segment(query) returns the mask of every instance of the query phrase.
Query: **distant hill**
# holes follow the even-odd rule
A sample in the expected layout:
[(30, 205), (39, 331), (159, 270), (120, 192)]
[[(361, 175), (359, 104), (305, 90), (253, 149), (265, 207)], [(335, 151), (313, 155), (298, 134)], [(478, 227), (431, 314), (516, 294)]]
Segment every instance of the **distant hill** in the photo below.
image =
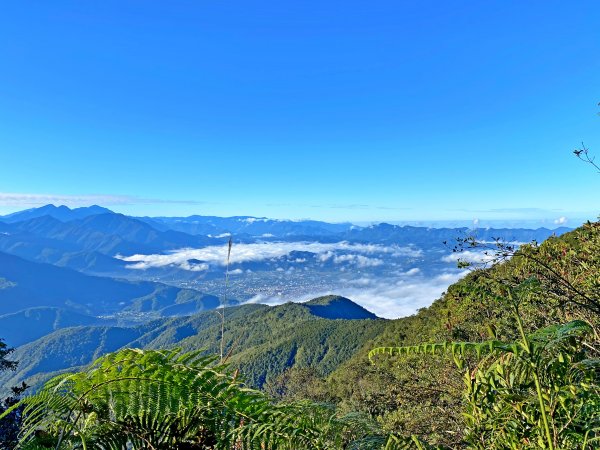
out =
[[(0, 252), (0, 314), (11, 314), (25, 309), (39, 307), (55, 307), (90, 315), (106, 314), (120, 311), (141, 302), (145, 305), (144, 311), (156, 311), (174, 305), (190, 301), (201, 302), (206, 298), (214, 305), (214, 299), (206, 297), (203, 293), (189, 289), (182, 289), (164, 284), (146, 281), (142, 282), (130, 282), (110, 278), (90, 276), (68, 269), (46, 264), (34, 263), (15, 256)], [(10, 338), (3, 333), (3, 337)]]
[(377, 316), (361, 306), (353, 302), (349, 299), (341, 296), (331, 295), (317, 298), (302, 304), (307, 307), (313, 315), (328, 319), (349, 319), (353, 320), (362, 319), (376, 319)]
[[(116, 350), (121, 347), (123, 342), (129, 342), (137, 337), (137, 331), (131, 328), (117, 327), (87, 326), (89, 327), (75, 327), (60, 329), (44, 337), (17, 348), (15, 352), (15, 357), (19, 362), (18, 370), (13, 373), (4, 373), (0, 378), (0, 386), (13, 386), (17, 379), (32, 381), (31, 377), (35, 375), (36, 379), (43, 380), (49, 378), (48, 374), (64, 371), (64, 369), (78, 367), (88, 364), (103, 354)], [(7, 380), (7, 384), (2, 383)]]
[[(289, 303), (278, 306), (250, 304), (225, 309), (225, 338), (226, 350), (230, 355), (229, 361), (234, 367), (238, 367), (250, 385), (260, 387), (266, 380), (279, 374), (289, 367), (314, 367), (324, 375), (331, 372), (355, 353), (368, 341), (379, 335), (387, 323), (347, 299), (331, 296), (301, 304)], [(4, 374), (0, 381), (10, 384), (22, 378), (35, 382), (47, 378), (48, 374), (87, 364), (103, 353), (123, 347), (154, 348), (168, 348), (181, 345), (185, 350), (196, 349), (205, 349), (210, 353), (218, 353), (220, 342), (220, 316), (213, 311), (206, 311), (187, 317), (163, 319), (131, 328), (98, 326), (86, 326), (60, 329), (18, 348), (14, 354), (14, 359), (23, 361), (16, 373)], [(332, 316), (345, 316), (354, 318), (333, 320), (321, 317), (323, 311)], [(326, 308), (314, 314), (311, 310), (319, 306)]]
[(36, 307), (27, 309), (14, 313), (6, 314), (0, 316), (0, 328), (2, 335), (9, 346), (20, 346), (33, 341), (50, 333), (59, 329), (77, 326), (103, 325), (112, 325), (114, 321), (99, 318), (78, 313), (70, 310), (53, 307)]

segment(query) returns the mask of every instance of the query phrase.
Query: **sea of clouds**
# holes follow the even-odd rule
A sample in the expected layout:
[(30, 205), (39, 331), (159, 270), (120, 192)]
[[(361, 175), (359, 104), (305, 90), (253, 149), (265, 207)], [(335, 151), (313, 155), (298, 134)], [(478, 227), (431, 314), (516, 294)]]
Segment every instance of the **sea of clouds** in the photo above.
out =
[[(414, 247), (388, 246), (372, 244), (356, 244), (343, 241), (335, 243), (305, 242), (266, 242), (234, 244), (230, 257), (230, 264), (271, 260), (288, 255), (294, 251), (315, 253), (321, 262), (331, 260), (335, 263), (353, 263), (361, 267), (371, 267), (383, 264), (382, 260), (375, 256), (384, 255), (394, 257), (421, 257), (423, 251)], [(211, 265), (224, 266), (227, 262), (228, 249), (225, 245), (203, 247), (198, 249), (188, 248), (175, 250), (162, 254), (137, 254), (129, 256), (116, 255), (117, 258), (129, 263), (126, 268), (139, 270), (169, 266), (175, 266), (185, 270), (207, 270)], [(190, 260), (202, 261), (200, 264), (190, 264)]]
[[(426, 263), (422, 259), (424, 252), (413, 246), (391, 246), (343, 242), (332, 243), (308, 242), (263, 242), (234, 244), (230, 256), (230, 264), (272, 260), (287, 256), (292, 252), (309, 252), (316, 255), (316, 260), (321, 263), (331, 262), (340, 265), (340, 279), (337, 285), (309, 290), (300, 297), (296, 294), (287, 294), (284, 289), (280, 295), (259, 294), (250, 299), (250, 303), (280, 304), (289, 301), (305, 301), (319, 296), (333, 294), (345, 296), (383, 318), (397, 318), (413, 314), (421, 308), (429, 306), (434, 300), (440, 297), (447, 288), (465, 275), (469, 271), (456, 269), (456, 263), (459, 258), (474, 263), (486, 263), (491, 257), (479, 251), (470, 251), (440, 255), (438, 260), (446, 264), (433, 274), (418, 265)], [(211, 266), (222, 267), (227, 263), (228, 248), (225, 244), (196, 249), (188, 248), (180, 249), (161, 254), (139, 254), (128, 256), (117, 255), (118, 258), (129, 263), (127, 267), (134, 270), (165, 267), (177, 267), (184, 270), (197, 271), (208, 270)], [(382, 276), (368, 270), (393, 263), (390, 258), (400, 258), (405, 262), (411, 260), (413, 268), (391, 271)], [(243, 276), (244, 270), (238, 267), (231, 270), (229, 274)], [(306, 260), (301, 257), (292, 261), (302, 265)]]
[(316, 297), (333, 294), (347, 297), (380, 317), (391, 319), (408, 316), (429, 305), (443, 294), (447, 288), (468, 273), (467, 271), (454, 271), (444, 272), (432, 277), (423, 277), (419, 268), (413, 268), (395, 277), (364, 277), (353, 279), (342, 279), (338, 288), (322, 291), (317, 290), (307, 293), (303, 297), (273, 296), (257, 295), (248, 302), (274, 305), (284, 303), (288, 301), (307, 301)]

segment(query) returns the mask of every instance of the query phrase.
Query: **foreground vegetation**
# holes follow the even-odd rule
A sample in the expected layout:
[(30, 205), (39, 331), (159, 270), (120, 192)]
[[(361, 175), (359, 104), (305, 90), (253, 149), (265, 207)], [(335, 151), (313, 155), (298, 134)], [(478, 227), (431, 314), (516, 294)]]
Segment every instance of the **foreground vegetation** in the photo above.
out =
[(359, 321), (362, 327), (380, 327), (376, 338), (328, 376), (307, 364), (265, 381), (263, 392), (246, 388), (241, 374), (196, 351), (127, 349), (102, 357), (83, 372), (58, 376), (47, 383), (43, 389), (14, 407), (23, 409), (24, 422), (20, 432), (21, 448), (257, 449), (432, 448), (509, 449), (588, 449), (600, 447), (600, 223), (589, 223), (571, 233), (517, 250), (500, 242), (487, 248), (475, 238), (461, 242), (457, 250), (488, 251), (498, 263), (489, 268), (477, 267), (433, 305), (408, 318), (391, 321)]
[[(384, 319), (372, 320), (372, 315), (349, 300), (339, 297), (329, 296), (302, 304), (292, 303), (275, 306), (251, 304), (227, 308), (223, 339), (228, 365), (244, 374), (244, 380), (249, 387), (262, 388), (267, 381), (276, 377), (289, 367), (313, 367), (320, 376), (328, 375), (384, 330), (386, 323)], [(220, 354), (221, 322), (219, 315), (212, 311), (205, 311), (191, 316), (162, 319), (133, 327), (93, 325), (63, 328), (17, 348), (10, 357), (21, 362), (15, 371), (0, 373), (0, 385), (11, 386), (25, 380), (36, 390), (53, 375), (83, 369), (101, 355), (124, 348), (163, 349), (178, 347), (186, 351), (205, 349), (207, 354)], [(343, 319), (324, 317), (333, 312), (345, 314)], [(51, 313), (45, 323), (56, 320)]]
[(70, 449), (80, 448), (119, 449), (284, 449), (319, 448), (323, 449), (381, 447), (384, 437), (376, 434), (376, 427), (370, 421), (355, 414), (339, 418), (329, 406), (306, 402), (275, 404), (261, 392), (245, 388), (237, 378), (237, 372), (230, 373), (212, 357), (201, 356), (201, 352), (182, 353), (178, 350), (150, 351), (127, 349), (100, 358), (87, 371), (54, 377), (41, 391), (21, 402), (24, 419), (21, 431), (21, 448), (30, 450), (51, 448)]
[[(414, 435), (432, 444), (455, 448), (597, 448), (600, 429), (600, 338), (600, 318), (598, 306), (600, 295), (600, 223), (590, 223), (568, 234), (516, 250), (501, 243), (486, 249), (475, 240), (465, 243), (469, 248), (488, 252), (501, 262), (490, 268), (478, 268), (450, 288), (444, 297), (412, 317), (391, 322), (374, 346), (363, 351), (335, 372), (325, 383), (331, 396), (339, 402), (340, 409), (369, 411), (387, 431), (402, 435)], [(369, 351), (375, 364), (369, 363)]]

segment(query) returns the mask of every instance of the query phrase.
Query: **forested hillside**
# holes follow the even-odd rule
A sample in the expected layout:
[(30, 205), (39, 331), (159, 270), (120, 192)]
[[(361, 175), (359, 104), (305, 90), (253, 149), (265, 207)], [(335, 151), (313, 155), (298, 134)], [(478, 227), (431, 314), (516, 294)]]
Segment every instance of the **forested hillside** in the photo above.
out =
[[(184, 302), (188, 312), (214, 308), (220, 304), (213, 296), (208, 296), (196, 290), (179, 288), (164, 284), (148, 281), (127, 281), (118, 279), (86, 275), (74, 270), (53, 265), (32, 262), (13, 255), (0, 252), (0, 315), (16, 313), (30, 308), (47, 307), (65, 308), (81, 314), (93, 314), (97, 315), (124, 312), (136, 313), (143, 312), (153, 312), (159, 315), (168, 307), (184, 308)], [(26, 321), (23, 326), (27, 327)]]
[[(587, 334), (585, 348), (578, 348), (590, 358), (598, 358), (598, 339), (600, 328), (600, 223), (589, 223), (574, 231), (548, 240), (539, 246), (528, 246), (521, 249), (510, 259), (490, 268), (477, 270), (449, 288), (447, 294), (414, 316), (390, 321), (381, 335), (325, 380), (328, 393), (343, 411), (358, 410), (367, 412), (377, 419), (386, 430), (403, 435), (415, 434), (427, 441), (457, 447), (464, 446), (465, 418), (464, 369), (456, 366), (452, 354), (406, 354), (380, 359), (379, 364), (372, 364), (367, 355), (372, 348), (382, 346), (394, 347), (447, 341), (480, 342), (490, 339), (509, 342), (519, 338), (518, 324), (514, 313), (514, 301), (518, 302), (518, 313), (527, 334), (548, 326), (579, 320), (592, 325), (593, 331)], [(589, 427), (599, 432), (600, 408), (597, 385), (594, 400), (588, 400), (595, 409)], [(488, 250), (502, 260), (513, 252), (509, 249), (498, 247)], [(479, 360), (475, 352), (467, 357), (474, 371)]]
[[(341, 297), (331, 296), (316, 299), (302, 304), (289, 303), (275, 307), (255, 304), (227, 308), (223, 340), (228, 363), (241, 370), (241, 375), (250, 386), (257, 387), (291, 367), (312, 367), (321, 377), (329, 374), (384, 329), (385, 322), (349, 300)], [(125, 347), (156, 349), (179, 347), (187, 351), (202, 349), (208, 354), (218, 354), (221, 341), (221, 318), (215, 311), (208, 311), (190, 316), (159, 320), (134, 327), (107, 326), (101, 323), (59, 329), (16, 349), (13, 357), (21, 362), (17, 371), (4, 374), (1, 379), (8, 387), (22, 380), (36, 386), (54, 373), (88, 364), (101, 355)], [(0, 317), (0, 323), (8, 323), (9, 317)]]

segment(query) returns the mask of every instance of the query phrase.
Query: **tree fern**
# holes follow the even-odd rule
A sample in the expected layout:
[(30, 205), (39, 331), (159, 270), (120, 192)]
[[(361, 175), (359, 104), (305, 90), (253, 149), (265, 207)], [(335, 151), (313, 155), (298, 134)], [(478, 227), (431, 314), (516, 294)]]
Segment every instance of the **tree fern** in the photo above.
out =
[(273, 448), (318, 448), (318, 431), (315, 425), (303, 420), (302, 405), (276, 405), (259, 392), (244, 388), (242, 384), (226, 372), (223, 366), (214, 365), (215, 358), (202, 356), (199, 352), (181, 353), (177, 350), (165, 351), (146, 351), (127, 349), (100, 358), (85, 372), (60, 376), (50, 381), (36, 394), (23, 400), (25, 421), (21, 438), (22, 449), (52, 441), (52, 447), (116, 449), (137, 448), (160, 449), (195, 448), (234, 449)]

